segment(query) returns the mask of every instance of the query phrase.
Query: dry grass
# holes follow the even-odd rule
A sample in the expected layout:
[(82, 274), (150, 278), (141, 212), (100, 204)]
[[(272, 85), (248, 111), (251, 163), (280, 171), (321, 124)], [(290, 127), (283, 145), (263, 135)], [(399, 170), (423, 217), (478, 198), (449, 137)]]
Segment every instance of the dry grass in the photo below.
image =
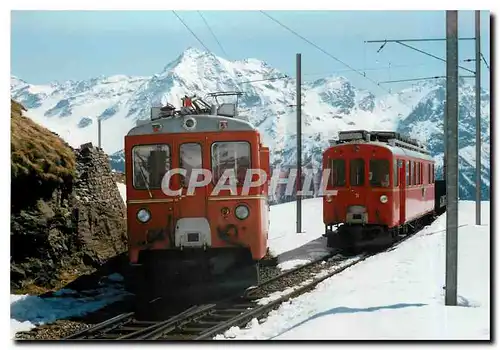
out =
[(54, 134), (23, 115), (24, 107), (11, 99), (11, 170), (13, 179), (24, 176), (37, 178), (43, 181), (59, 183), (74, 177), (75, 161), (75, 155), (72, 149), (65, 144), (63, 140)]

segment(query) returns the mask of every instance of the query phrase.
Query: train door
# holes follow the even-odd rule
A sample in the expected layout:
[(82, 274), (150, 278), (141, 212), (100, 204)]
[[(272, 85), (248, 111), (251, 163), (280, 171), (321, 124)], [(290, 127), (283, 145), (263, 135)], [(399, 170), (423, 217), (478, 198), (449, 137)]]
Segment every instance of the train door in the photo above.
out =
[(194, 181), (202, 182), (204, 177), (200, 169), (207, 169), (208, 165), (204, 156), (206, 152), (206, 143), (201, 137), (195, 137), (183, 136), (174, 146), (178, 152), (178, 162), (179, 168), (186, 170), (186, 176), (180, 176), (180, 186), (182, 189), (182, 195), (179, 199), (176, 206), (178, 211), (178, 217), (183, 218), (207, 218), (207, 190), (206, 186), (201, 186), (189, 188), (190, 180), (194, 185)]
[(403, 160), (398, 160), (399, 173), (400, 183), (399, 189), (400, 203), (400, 216), (399, 220), (401, 226), (406, 220), (406, 196), (407, 190), (406, 185), (407, 187), (408, 162)]

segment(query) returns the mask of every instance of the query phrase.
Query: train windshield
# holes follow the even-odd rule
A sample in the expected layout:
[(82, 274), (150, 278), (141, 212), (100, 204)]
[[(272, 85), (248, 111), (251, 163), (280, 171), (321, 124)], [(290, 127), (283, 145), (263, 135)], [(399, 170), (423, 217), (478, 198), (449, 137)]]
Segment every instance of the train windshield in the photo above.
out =
[(331, 171), (330, 178), (330, 185), (334, 187), (341, 187), (345, 186), (345, 180), (346, 182), (345, 173), (345, 161), (342, 159), (335, 159), (331, 161), (330, 166)]
[(170, 149), (168, 145), (162, 144), (156, 145), (145, 145), (135, 146), (132, 153), (133, 161), (133, 184), (136, 189), (157, 189), (161, 188), (161, 183), (165, 174), (170, 168)]
[(372, 187), (389, 187), (389, 181), (390, 165), (388, 160), (384, 159), (371, 159), (370, 162), (369, 180)]
[(234, 175), (236, 176), (237, 184), (241, 186), (244, 182), (247, 170), (250, 168), (250, 144), (247, 142), (235, 142), (228, 141), (224, 142), (216, 142), (212, 144), (212, 170), (213, 182), (215, 185), (226, 170), (234, 170)]
[(362, 186), (364, 185), (365, 169), (365, 163), (364, 159), (352, 159), (350, 162), (350, 185), (353, 186)]
[[(182, 177), (182, 182), (184, 187), (188, 187), (191, 176), (193, 169), (202, 169), (202, 149), (200, 144), (196, 143), (185, 143), (180, 146), (180, 167), (186, 170), (186, 174), (185, 177)], [(203, 175), (199, 173), (197, 181), (201, 181), (203, 179)]]

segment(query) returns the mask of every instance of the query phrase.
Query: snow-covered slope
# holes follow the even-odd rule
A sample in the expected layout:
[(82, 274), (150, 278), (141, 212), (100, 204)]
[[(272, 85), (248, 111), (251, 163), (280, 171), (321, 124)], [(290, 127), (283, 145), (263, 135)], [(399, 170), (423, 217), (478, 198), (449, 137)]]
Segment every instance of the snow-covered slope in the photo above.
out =
[[(457, 306), (445, 306), (446, 214), (441, 215), (437, 220), (392, 250), (372, 257), (322, 282), (313, 290), (282, 304), (261, 323), (254, 319), (244, 328), (233, 327), (215, 339), (257, 340), (491, 340), (490, 277), (491, 258), (490, 253), (490, 202), (482, 202), (482, 226), (475, 225), (474, 201), (460, 201), (458, 208), (459, 224)], [(294, 212), (294, 203), (275, 206), (283, 211), (272, 217), (273, 222), (286, 222)], [(321, 220), (321, 210), (308, 215), (309, 220), (303, 224), (307, 228), (314, 227), (310, 224)], [(310, 210), (316, 199), (304, 201), (304, 210)], [(287, 238), (294, 239), (294, 234), (289, 234)]]
[[(16, 77), (11, 76), (11, 96), (29, 108), (30, 117), (60, 135), (75, 147), (85, 142), (97, 142), (97, 119), (102, 118), (102, 146), (111, 157), (112, 166), (118, 170), (123, 170), (123, 137), (138, 119), (148, 119), (150, 107), (168, 102), (178, 106), (185, 94), (202, 96), (215, 91), (241, 91), (245, 93), (240, 100), (240, 114), (246, 115), (261, 131), (265, 142), (271, 149), (273, 166), (278, 167), (294, 166), (296, 157), (295, 140), (295, 108), (289, 106), (295, 104), (295, 80), (290, 78), (270, 80), (261, 80), (284, 77), (282, 73), (257, 59), (230, 61), (190, 47), (153, 77), (135, 77), (123, 76), (101, 77), (83, 81), (70, 81), (45, 85), (32, 85)], [(444, 86), (442, 82), (422, 83), (395, 93), (377, 98), (371, 93), (355, 88), (346, 78), (332, 76), (303, 84), (303, 165), (317, 169), (321, 162), (321, 153), (328, 145), (328, 139), (335, 138), (339, 130), (360, 129), (398, 129), (423, 139), (428, 138), (432, 152), (439, 158), (444, 143), (439, 130), (443, 116)], [(461, 133), (461, 198), (472, 198), (474, 179), (474, 112), (473, 87), (461, 81), (460, 129)], [(484, 197), (489, 198), (489, 92), (483, 92), (483, 157), (487, 162), (483, 163)]]

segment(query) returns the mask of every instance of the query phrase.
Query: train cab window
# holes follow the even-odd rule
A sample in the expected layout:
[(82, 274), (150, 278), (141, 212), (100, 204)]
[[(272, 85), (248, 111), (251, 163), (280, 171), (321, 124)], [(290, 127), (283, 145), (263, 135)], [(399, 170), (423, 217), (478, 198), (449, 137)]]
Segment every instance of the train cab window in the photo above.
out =
[(364, 184), (364, 174), (365, 164), (363, 159), (354, 159), (350, 161), (350, 185), (353, 186), (363, 186)]
[(335, 160), (331, 160), (330, 165), (331, 169), (330, 180), (330, 185), (334, 187), (340, 187), (345, 186), (346, 177), (345, 176), (345, 161), (342, 159), (333, 159)]
[(369, 179), (371, 187), (389, 187), (390, 182), (389, 181), (390, 168), (389, 161), (384, 159), (371, 159), (370, 162)]
[(170, 151), (170, 147), (165, 144), (159, 144), (155, 145), (142, 145), (133, 147), (132, 153), (133, 161), (133, 184), (136, 189), (157, 189), (161, 188), (162, 179), (171, 166)]
[[(191, 175), (193, 169), (202, 169), (202, 149), (200, 144), (196, 143), (185, 143), (180, 145), (180, 168), (185, 169), (186, 171), (186, 176), (182, 177), (182, 182), (184, 187), (188, 187)], [(197, 180), (202, 180), (203, 175), (199, 174), (198, 177), (202, 177)]]
[(212, 145), (212, 152), (211, 156), (212, 160), (212, 170), (213, 182), (215, 185), (226, 170), (234, 170), (238, 186), (239, 185), (243, 185), (247, 170), (250, 169), (250, 164), (251, 154), (250, 145), (248, 142), (232, 141), (227, 141), (223, 142), (214, 142)]

